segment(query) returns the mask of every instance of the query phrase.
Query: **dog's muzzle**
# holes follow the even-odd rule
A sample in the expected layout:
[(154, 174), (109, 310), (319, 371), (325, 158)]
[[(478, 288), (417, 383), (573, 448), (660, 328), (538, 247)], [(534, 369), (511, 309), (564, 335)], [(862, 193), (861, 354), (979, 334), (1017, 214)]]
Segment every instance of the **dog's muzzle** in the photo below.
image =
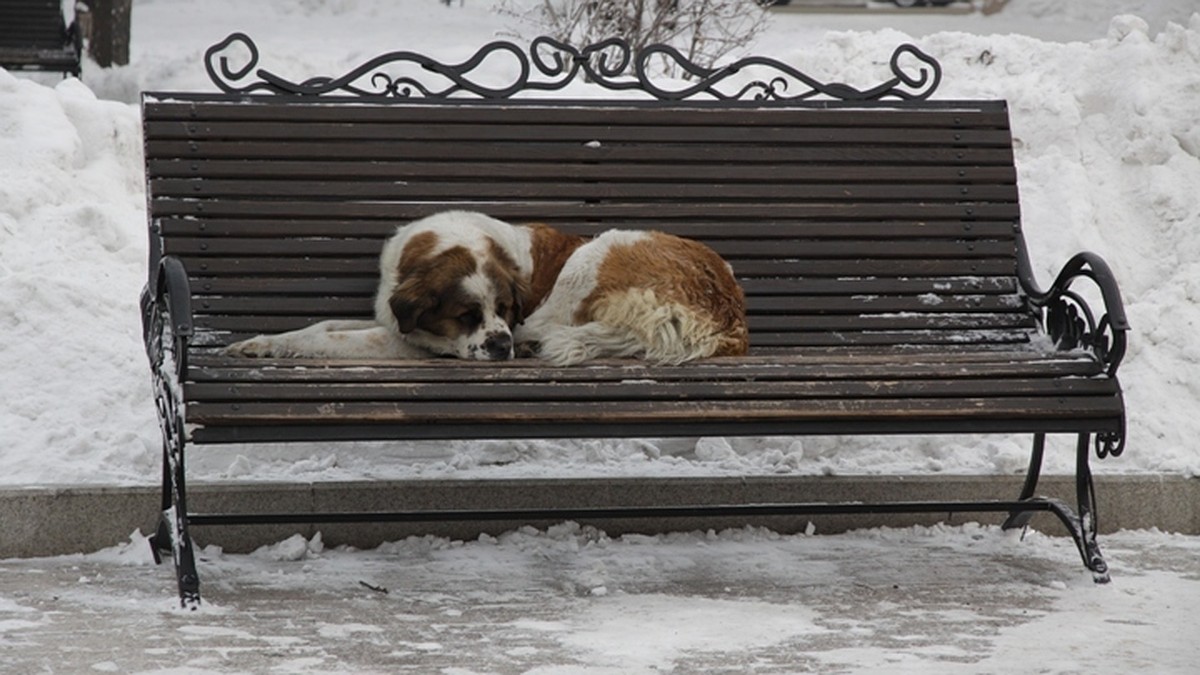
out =
[(496, 332), (488, 335), (483, 345), (483, 351), (487, 359), (492, 360), (506, 360), (513, 357), (513, 342), (512, 337), (509, 333)]

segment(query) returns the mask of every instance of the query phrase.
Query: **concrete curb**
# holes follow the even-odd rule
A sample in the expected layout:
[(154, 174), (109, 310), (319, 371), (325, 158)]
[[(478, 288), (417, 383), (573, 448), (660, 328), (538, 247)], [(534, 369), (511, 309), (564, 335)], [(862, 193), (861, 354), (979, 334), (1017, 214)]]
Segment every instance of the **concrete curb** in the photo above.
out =
[[(460, 509), (662, 505), (718, 503), (1012, 499), (1020, 492), (1021, 476), (796, 477), (757, 476), (744, 478), (461, 480), (386, 481), (372, 483), (252, 484), (192, 484), (189, 489), (192, 512), (275, 512), (304, 513), (358, 510), (406, 510), (431, 505)], [(0, 558), (40, 557), (92, 551), (126, 541), (134, 530), (151, 533), (156, 526), (159, 498), (157, 487), (62, 486), (0, 489)], [(1096, 477), (1100, 531), (1152, 528), (1186, 534), (1200, 534), (1200, 479), (1171, 475)], [(249, 551), (297, 533), (310, 536), (320, 531), (326, 544), (369, 547), (419, 533), (463, 539), (502, 532), (526, 524), (518, 522), (451, 522), (443, 523), (334, 524), (227, 526), (195, 528), (193, 534), (199, 545), (216, 544), (231, 552)], [(803, 531), (811, 520), (819, 533), (834, 533), (856, 528), (970, 522), (1001, 523), (1002, 514), (886, 515), (758, 518), (752, 522), (784, 533)], [(672, 518), (590, 522), (612, 535), (737, 527), (748, 523), (733, 519)], [(1074, 478), (1067, 476), (1046, 476), (1038, 493), (1074, 504)], [(1031, 525), (1050, 534), (1065, 534), (1053, 516), (1038, 513)]]

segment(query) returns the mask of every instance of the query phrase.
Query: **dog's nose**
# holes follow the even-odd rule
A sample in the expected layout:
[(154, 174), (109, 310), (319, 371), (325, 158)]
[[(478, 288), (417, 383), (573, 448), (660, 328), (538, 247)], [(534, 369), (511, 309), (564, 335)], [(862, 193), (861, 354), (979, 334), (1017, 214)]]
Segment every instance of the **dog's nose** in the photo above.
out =
[(504, 360), (512, 357), (512, 353), (513, 343), (511, 335), (504, 333), (495, 333), (488, 336), (483, 346), (489, 358), (493, 360)]

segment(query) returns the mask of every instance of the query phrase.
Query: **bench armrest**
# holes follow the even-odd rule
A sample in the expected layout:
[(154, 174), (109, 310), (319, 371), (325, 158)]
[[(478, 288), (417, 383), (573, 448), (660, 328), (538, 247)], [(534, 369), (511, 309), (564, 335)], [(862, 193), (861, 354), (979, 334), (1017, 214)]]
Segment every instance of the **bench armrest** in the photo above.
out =
[[(1092, 351), (1104, 364), (1108, 374), (1114, 377), (1125, 352), (1126, 336), (1129, 326), (1120, 292), (1110, 267), (1099, 255), (1089, 252), (1075, 254), (1064, 266), (1048, 290), (1041, 290), (1034, 281), (1027, 259), (1022, 259), (1021, 282), (1030, 304), (1041, 311), (1043, 325), (1058, 347), (1065, 349), (1083, 348)], [(1099, 290), (1105, 310), (1098, 320), (1092, 310), (1080, 295), (1070, 288), (1077, 279), (1090, 279)]]
[(157, 369), (163, 362), (164, 350), (173, 351), (175, 375), (182, 376), (186, 369), (187, 344), (193, 333), (193, 319), (189, 278), (182, 261), (172, 255), (160, 259), (157, 274), (153, 275), (142, 292), (140, 302), (142, 315), (144, 343), (153, 368)]

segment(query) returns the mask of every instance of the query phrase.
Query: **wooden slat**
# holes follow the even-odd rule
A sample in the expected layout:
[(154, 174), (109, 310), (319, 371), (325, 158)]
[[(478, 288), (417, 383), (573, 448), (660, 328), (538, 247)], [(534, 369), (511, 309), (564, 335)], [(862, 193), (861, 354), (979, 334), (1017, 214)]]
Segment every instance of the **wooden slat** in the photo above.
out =
[[(751, 350), (772, 351), (827, 347), (833, 348), (870, 347), (913, 349), (940, 347), (957, 347), (987, 349), (1027, 345), (1038, 331), (1033, 318), (1028, 318), (1020, 325), (997, 325), (981, 328), (949, 328), (933, 326), (909, 329), (897, 329), (891, 326), (859, 329), (842, 328), (834, 330), (813, 321), (789, 331), (769, 331), (751, 326)], [(257, 325), (237, 332), (205, 325), (198, 325), (191, 344), (194, 348), (207, 349), (220, 347), (263, 333), (272, 333), (295, 329), (308, 325), (308, 321), (290, 321), (276, 317), (263, 317)], [(367, 314), (329, 318), (369, 319)]]
[[(996, 277), (872, 278), (815, 279), (809, 278), (785, 279), (778, 278), (744, 279), (740, 282), (747, 296), (850, 296), (867, 294), (935, 292), (948, 295), (1016, 294), (1016, 280), (1009, 277)], [(196, 298), (207, 295), (286, 296), (307, 296), (318, 295), (342, 298), (373, 297), (377, 289), (378, 281), (374, 270), (368, 270), (358, 277), (225, 277), (195, 276), (190, 279)]]
[(743, 146), (779, 144), (832, 145), (954, 145), (978, 147), (1008, 147), (1012, 141), (1006, 129), (945, 129), (921, 127), (907, 129), (900, 133), (893, 127), (875, 127), (867, 125), (818, 127), (800, 126), (746, 127), (729, 124), (709, 126), (685, 126), (668, 122), (653, 126), (594, 124), (501, 124), (494, 120), (475, 123), (454, 123), (443, 120), (435, 124), (375, 123), (212, 122), (208, 121), (166, 122), (148, 121), (144, 124), (147, 135), (160, 139), (290, 142), (310, 140), (367, 142), (405, 140), (471, 143), (486, 141), (579, 141), (590, 144), (621, 143), (694, 143), (707, 145), (732, 144)]
[[(205, 216), (299, 218), (347, 217), (388, 220), (398, 222), (444, 210), (463, 209), (480, 210), (501, 218), (510, 213), (521, 219), (534, 220), (547, 217), (582, 219), (635, 218), (645, 212), (647, 205), (643, 203), (586, 203), (577, 201), (464, 199), (458, 200), (423, 200), (418, 203), (357, 201), (351, 202), (327, 202), (295, 199), (274, 201), (248, 199), (211, 201), (155, 198), (150, 202), (153, 216)], [(703, 203), (685, 202), (672, 204), (671, 214), (674, 219), (692, 219), (719, 216), (732, 219), (791, 218), (823, 219), (908, 219), (961, 220), (968, 217), (990, 220), (1019, 218), (1019, 210), (1015, 202), (962, 204), (906, 202), (849, 202), (772, 203)]]
[(753, 331), (751, 340), (754, 347), (771, 348), (847, 347), (886, 346), (894, 348), (971, 345), (980, 348), (990, 349), (996, 346), (1014, 346), (1028, 343), (1033, 332), (1032, 322), (1029, 327), (1004, 329), (998, 327), (979, 329), (946, 330), (920, 329), (902, 330), (898, 329), (852, 330), (847, 329), (804, 332), (775, 332), (763, 330)]
[(416, 424), (524, 424), (584, 423), (591, 424), (683, 423), (695, 419), (744, 423), (771, 421), (798, 421), (813, 420), (849, 422), (866, 419), (896, 418), (904, 421), (955, 420), (1089, 418), (1112, 418), (1120, 409), (1118, 397), (999, 397), (874, 399), (818, 399), (798, 404), (792, 401), (656, 401), (652, 406), (642, 402), (460, 402), (349, 402), (339, 403), (334, 415), (325, 403), (298, 402), (278, 403), (244, 402), (237, 404), (188, 403), (187, 418), (196, 425), (221, 424), (257, 425), (308, 423), (363, 424), (401, 422)]
[(649, 153), (645, 144), (614, 144), (590, 147), (584, 142), (519, 142), (485, 141), (466, 143), (382, 140), (369, 143), (329, 142), (318, 141), (279, 143), (260, 141), (239, 142), (204, 140), (191, 141), (163, 140), (147, 137), (145, 149), (147, 159), (203, 160), (208, 159), (402, 161), (434, 160), (440, 161), (615, 162), (718, 164), (722, 162), (773, 164), (831, 163), (925, 165), (1003, 166), (1013, 164), (1012, 151), (1006, 147), (882, 147), (865, 145), (851, 146), (733, 146), (716, 148), (697, 144), (656, 144)]
[(601, 118), (606, 126), (643, 125), (667, 120), (679, 126), (708, 125), (763, 126), (792, 125), (823, 126), (860, 126), (866, 124), (898, 128), (980, 128), (1007, 129), (1009, 125), (1005, 102), (960, 101), (947, 103), (948, 109), (899, 104), (882, 110), (857, 109), (841, 110), (783, 108), (779, 109), (763, 108), (736, 109), (681, 103), (665, 107), (644, 107), (607, 103), (567, 106), (493, 104), (448, 106), (416, 101), (409, 103), (398, 102), (381, 105), (363, 104), (348, 106), (335, 102), (307, 101), (297, 105), (283, 99), (264, 99), (261, 105), (245, 105), (238, 101), (170, 101), (179, 95), (150, 93), (143, 107), (144, 119), (151, 121), (267, 121), (361, 123), (384, 122), (403, 122), (415, 124), (469, 123), (550, 124), (590, 124)]
[[(871, 295), (801, 296), (751, 296), (746, 300), (749, 314), (849, 314), (919, 312), (934, 315), (953, 313), (1017, 312), (1023, 315), (1028, 312), (1021, 298), (1015, 295), (944, 295), (931, 293), (924, 295)], [(333, 316), (372, 311), (373, 294), (340, 297), (330, 290), (321, 297), (280, 295), (241, 295), (235, 296), (198, 294), (193, 296), (194, 311), (201, 315), (249, 315), (247, 320), (252, 321), (259, 316), (280, 315), (311, 316)]]
[(811, 164), (795, 165), (743, 164), (733, 171), (725, 164), (624, 162), (588, 163), (549, 163), (506, 161), (449, 162), (443, 161), (385, 161), (377, 162), (313, 160), (307, 161), (244, 159), (227, 160), (151, 159), (147, 163), (147, 175), (152, 180), (161, 178), (250, 179), (353, 181), (388, 179), (457, 179), (512, 177), (523, 181), (557, 179), (567, 176), (580, 180), (606, 180), (618, 176), (626, 180), (665, 182), (679, 180), (765, 183), (769, 182), (864, 183), (876, 182), (895, 183), (1014, 184), (1017, 178), (1013, 166), (971, 166), (954, 164), (918, 166), (878, 164)]
[[(1015, 239), (1018, 227), (1011, 221), (954, 220), (948, 221), (907, 221), (885, 220), (829, 222), (796, 221), (768, 218), (746, 221), (712, 221), (706, 217), (693, 220), (677, 220), (657, 209), (648, 209), (637, 216), (624, 219), (608, 219), (603, 222), (554, 221), (555, 228), (569, 233), (592, 236), (608, 229), (656, 229), (707, 242), (749, 238), (760, 240), (923, 238), (987, 239)], [(241, 238), (268, 237), (279, 239), (312, 237), (377, 239), (382, 240), (393, 235), (398, 225), (395, 221), (331, 219), (255, 219), (191, 217), (187, 218), (157, 218), (155, 223), (166, 237), (196, 237)]]
[(151, 182), (151, 191), (160, 198), (204, 199), (259, 198), (313, 199), (336, 201), (374, 200), (397, 201), (441, 199), (516, 199), (658, 201), (662, 200), (785, 202), (803, 201), (924, 202), (1016, 202), (1016, 187), (1009, 185), (903, 184), (871, 183), (866, 184), (736, 183), (701, 183), (619, 182), (614, 178), (604, 181), (535, 181), (524, 179), (518, 174), (484, 181), (346, 181), (162, 179)]
[(820, 400), (991, 397), (1003, 398), (1030, 397), (1112, 396), (1118, 392), (1115, 382), (1105, 379), (1083, 379), (1067, 382), (1044, 378), (1008, 378), (999, 380), (986, 378), (942, 379), (867, 380), (815, 380), (776, 382), (709, 382), (677, 383), (667, 388), (655, 381), (593, 383), (420, 383), (402, 382), (338, 383), (266, 383), (249, 381), (236, 384), (192, 384), (185, 387), (185, 399), (205, 403), (320, 401), (338, 404), (349, 402), (519, 402), (555, 401), (561, 402), (682, 401), (795, 401), (798, 405)]
[[(749, 314), (748, 321), (752, 333), (750, 342), (755, 343), (757, 332), (780, 331), (801, 332), (822, 331), (949, 330), (1023, 328), (1034, 326), (1034, 320), (1028, 313), (1011, 311), (1004, 313), (989, 312), (946, 314), (891, 313), (887, 314), (807, 314), (799, 313), (783, 316)], [(328, 313), (322, 313), (319, 306), (302, 315), (269, 313), (243, 315), (221, 314), (207, 314), (201, 303), (194, 320), (195, 327), (202, 330), (221, 331), (243, 334), (289, 331), (305, 327), (317, 319), (368, 318), (372, 315), (369, 303), (364, 299), (358, 312), (343, 307), (329, 307)]]
[(247, 382), (404, 383), (458, 383), (653, 382), (664, 384), (679, 382), (762, 382), (847, 379), (878, 380), (945, 378), (951, 376), (962, 379), (1090, 377), (1102, 371), (1094, 358), (1082, 352), (1047, 352), (1032, 350), (984, 350), (947, 347), (931, 351), (872, 351), (843, 346), (835, 350), (807, 349), (778, 354), (709, 359), (680, 366), (661, 366), (640, 361), (612, 360), (597, 362), (602, 368), (555, 367), (536, 360), (522, 359), (504, 362), (455, 362), (452, 368), (443, 361), (355, 361), (308, 359), (248, 359), (200, 353), (193, 357), (189, 377), (192, 382), (232, 386)]
[(197, 351), (191, 362), (193, 366), (229, 373), (237, 379), (237, 373), (253, 373), (253, 377), (269, 381), (275, 378), (305, 377), (326, 373), (335, 379), (356, 377), (359, 372), (370, 378), (379, 377), (409, 381), (440, 381), (460, 373), (467, 379), (497, 381), (558, 380), (571, 381), (578, 378), (590, 380), (666, 379), (774, 379), (790, 377), (795, 368), (803, 375), (812, 367), (848, 369), (860, 376), (886, 377), (895, 369), (916, 368), (910, 375), (917, 375), (924, 369), (956, 372), (965, 376), (977, 368), (1006, 367), (1025, 368), (1020, 373), (1031, 374), (1048, 367), (1085, 363), (1095, 368), (1095, 356), (1083, 351), (1061, 351), (1049, 349), (1043, 345), (981, 351), (976, 349), (947, 347), (930, 350), (901, 350), (851, 347), (795, 350), (776, 353), (756, 353), (735, 357), (715, 357), (677, 366), (655, 364), (641, 360), (601, 359), (596, 362), (605, 368), (556, 367), (534, 359), (517, 359), (503, 362), (455, 361), (450, 369), (444, 359), (389, 360), (297, 359), (250, 359)]
[[(811, 259), (730, 261), (737, 275), (744, 278), (764, 278), (871, 277), (880, 276), (903, 277), (935, 276), (962, 277), (1014, 276), (1016, 272), (1015, 259), (881, 259), (827, 260)], [(243, 276), (247, 274), (301, 277), (378, 275), (377, 256), (314, 258), (239, 258), (184, 255), (179, 257), (191, 274)]]
[[(708, 243), (716, 252), (730, 259), (780, 259), (782, 246), (788, 251), (801, 250), (807, 258), (818, 259), (826, 258), (873, 259), (900, 258), (1000, 258), (1015, 257), (1014, 241), (966, 240), (840, 240), (831, 238), (819, 240), (797, 240), (792, 242), (773, 240), (714, 241)], [(222, 257), (262, 256), (306, 258), (320, 256), (338, 257), (352, 255), (377, 256), (381, 246), (380, 240), (319, 238), (303, 239), (267, 239), (235, 238), (221, 239), (175, 237), (168, 240), (164, 250), (167, 254), (184, 256), (203, 255)]]

